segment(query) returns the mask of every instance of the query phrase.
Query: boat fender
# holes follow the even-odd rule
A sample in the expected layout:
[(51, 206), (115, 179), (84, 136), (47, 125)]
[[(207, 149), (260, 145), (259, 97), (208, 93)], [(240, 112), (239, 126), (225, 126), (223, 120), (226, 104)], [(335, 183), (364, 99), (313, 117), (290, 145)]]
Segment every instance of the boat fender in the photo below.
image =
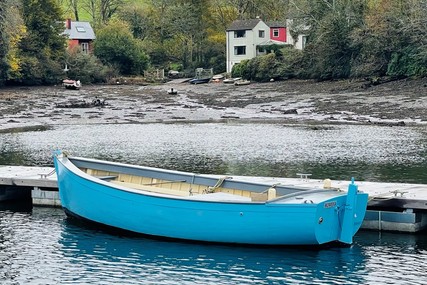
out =
[(324, 182), (323, 188), (326, 189), (330, 189), (332, 188), (331, 183), (331, 179), (325, 179)]
[(271, 187), (267, 190), (267, 200), (275, 199), (276, 197), (276, 189), (272, 187), (274, 187), (275, 186)]

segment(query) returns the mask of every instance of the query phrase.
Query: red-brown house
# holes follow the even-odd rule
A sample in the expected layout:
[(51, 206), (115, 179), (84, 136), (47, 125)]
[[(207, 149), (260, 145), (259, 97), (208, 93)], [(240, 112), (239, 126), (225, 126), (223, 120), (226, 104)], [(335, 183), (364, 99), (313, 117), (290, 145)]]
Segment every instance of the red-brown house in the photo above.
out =
[(95, 34), (89, 22), (75, 21), (70, 20), (72, 19), (67, 19), (65, 23), (65, 28), (64, 33), (68, 38), (68, 49), (74, 49), (78, 47), (80, 48), (82, 52), (87, 53), (91, 53), (93, 49), (93, 42), (96, 38)]
[(286, 25), (285, 23), (277, 22), (267, 22), (267, 24), (270, 28), (270, 40), (276, 41), (278, 42), (287, 43), (287, 32)]

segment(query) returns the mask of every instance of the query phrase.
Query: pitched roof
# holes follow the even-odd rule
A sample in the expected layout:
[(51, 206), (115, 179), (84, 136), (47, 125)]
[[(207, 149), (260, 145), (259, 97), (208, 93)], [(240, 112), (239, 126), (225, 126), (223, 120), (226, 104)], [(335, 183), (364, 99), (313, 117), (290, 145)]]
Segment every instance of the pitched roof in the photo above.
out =
[(272, 21), (265, 23), (271, 28), (275, 28), (286, 27), (286, 23), (277, 21)]
[(69, 29), (66, 28), (63, 33), (68, 36), (69, 39), (76, 39), (93, 40), (96, 38), (95, 34), (89, 22), (73, 21), (71, 21), (71, 28)]
[(250, 19), (248, 20), (237, 20), (233, 21), (229, 27), (228, 26), (227, 31), (242, 30), (252, 30), (258, 23), (262, 21), (261, 19)]
[(265, 41), (258, 44), (258, 46), (263, 46), (278, 45), (285, 45), (289, 43), (274, 40), (270, 39), (270, 40)]

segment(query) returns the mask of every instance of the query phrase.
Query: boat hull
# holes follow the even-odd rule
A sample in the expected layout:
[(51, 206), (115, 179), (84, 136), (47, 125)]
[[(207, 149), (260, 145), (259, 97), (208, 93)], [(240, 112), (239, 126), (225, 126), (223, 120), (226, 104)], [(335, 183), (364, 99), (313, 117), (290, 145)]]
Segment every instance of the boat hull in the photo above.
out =
[(67, 89), (76, 90), (80, 89), (81, 85), (80, 81), (73, 80), (69, 80), (65, 79), (67, 80), (63, 80), (63, 86)]
[(191, 84), (200, 84), (209, 83), (211, 79), (211, 78), (196, 78), (192, 79), (188, 82)]
[[(91, 221), (113, 227), (151, 236), (207, 242), (270, 245), (316, 245), (340, 240), (342, 219), (343, 215), (340, 209), (345, 209), (347, 195), (341, 194), (326, 199), (319, 203), (312, 203), (292, 204), (278, 200), (270, 202), (259, 203), (202, 201), (189, 198), (175, 197), (164, 195), (152, 195), (115, 187), (104, 181), (97, 181), (73, 165), (66, 157), (60, 158), (55, 157), (54, 160), (57, 173), (61, 203), (67, 212)], [(355, 209), (355, 217), (352, 223), (351, 237), (355, 234), (361, 225), (366, 209), (367, 195), (358, 194)]]

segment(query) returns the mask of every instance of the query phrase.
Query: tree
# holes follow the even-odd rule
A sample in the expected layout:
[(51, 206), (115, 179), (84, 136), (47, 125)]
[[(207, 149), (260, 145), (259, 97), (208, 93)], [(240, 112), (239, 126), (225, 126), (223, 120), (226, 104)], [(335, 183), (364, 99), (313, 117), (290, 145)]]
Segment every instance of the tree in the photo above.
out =
[(74, 19), (77, 21), (79, 21), (79, 0), (68, 0), (69, 4), (69, 6), (72, 10), (73, 16), (74, 14)]
[(76, 50), (67, 51), (66, 58), (66, 62), (68, 63), (69, 69), (67, 72), (68, 77), (77, 79), (84, 83), (96, 83), (103, 82), (107, 81), (109, 75), (113, 73), (113, 71), (107, 67), (103, 65), (99, 59), (94, 55), (81, 52), (82, 51), (78, 49)]
[(421, 0), (417, 1), (411, 0), (407, 0), (400, 3), (399, 10), (399, 26), (400, 30), (398, 30), (399, 37), (396, 44), (396, 48), (392, 51), (390, 60), (387, 69), (387, 74), (396, 77), (421, 76), (427, 76), (427, 33), (426, 29), (427, 21), (427, 0)]
[(125, 3), (125, 0), (81, 0), (81, 5), (82, 9), (86, 11), (92, 18), (92, 23), (96, 26), (94, 27), (101, 26), (107, 24), (109, 20), (114, 16)]
[(120, 10), (118, 14), (120, 19), (128, 23), (132, 32), (133, 36), (138, 39), (143, 40), (149, 36), (150, 30), (150, 26), (153, 25), (148, 12), (141, 5), (131, 4), (125, 6)]
[(7, 74), (8, 66), (6, 57), (9, 51), (9, 36), (10, 36), (6, 31), (7, 20), (6, 18), (9, 12), (8, 13), (8, 8), (11, 1), (3, 1), (1, 2), (0, 3), (0, 86), (4, 84), (4, 83), (7, 78)]
[(22, 7), (21, 7), (23, 22), (26, 27), (21, 29), (26, 32), (22, 39), (16, 41), (18, 51), (15, 53), (19, 63), (19, 73), (14, 74), (10, 81), (21, 82), (27, 84), (50, 84), (55, 83), (63, 76), (62, 65), (65, 53), (65, 38), (61, 35), (64, 29), (62, 18), (62, 12), (56, 1), (52, 0), (22, 0)]
[(128, 25), (122, 21), (118, 20), (111, 20), (108, 25), (97, 31), (97, 39), (94, 45), (94, 54), (105, 64), (110, 65), (118, 69), (122, 75), (140, 75), (148, 66), (149, 58), (144, 52), (142, 44), (140, 40), (134, 38)]
[(290, 0), (291, 10), (297, 18), (296, 22), (301, 21), (305, 23), (307, 38), (307, 45), (304, 51), (304, 58), (302, 62), (305, 66), (304, 76), (321, 79), (347, 78), (351, 73), (351, 66), (353, 59), (355, 47), (352, 44), (352, 40), (351, 36), (354, 29), (359, 26), (363, 18), (363, 14), (366, 0), (324, 0), (320, 1), (312, 0)]
[(2, 85), (8, 80), (19, 77), (21, 67), (21, 62), (18, 56), (18, 46), (26, 32), (26, 30), (20, 10), (21, 2), (17, 2), (9, 0), (0, 2), (0, 85)]

